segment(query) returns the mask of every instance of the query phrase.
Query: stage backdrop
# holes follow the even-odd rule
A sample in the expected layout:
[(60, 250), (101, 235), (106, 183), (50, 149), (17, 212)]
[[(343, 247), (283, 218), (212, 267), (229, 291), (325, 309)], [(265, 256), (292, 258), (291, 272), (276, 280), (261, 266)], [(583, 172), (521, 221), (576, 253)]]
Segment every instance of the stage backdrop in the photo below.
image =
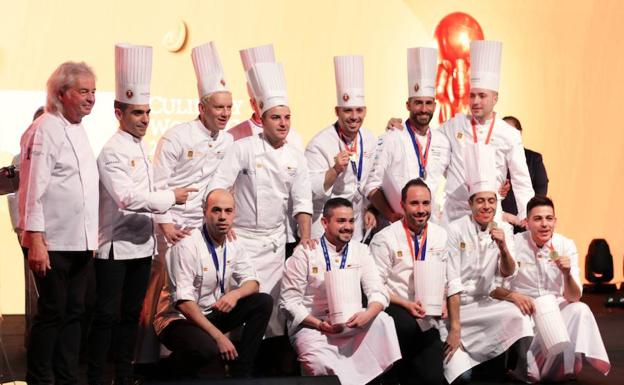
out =
[[(390, 116), (405, 117), (406, 81), (406, 47), (435, 46), (434, 31), (440, 20), (452, 12), (462, 11), (476, 18), (486, 38), (504, 42), (500, 96), (496, 110), (500, 115), (513, 114), (523, 122), (525, 147), (542, 152), (550, 179), (549, 191), (557, 206), (558, 230), (576, 241), (583, 262), (589, 240), (599, 237), (608, 239), (615, 259), (616, 281), (621, 281), (624, 243), (620, 221), (624, 216), (619, 192), (623, 191), (624, 131), (618, 121), (624, 101), (624, 53), (618, 42), (624, 34), (624, 3), (616, 0), (590, 1), (577, 0), (504, 2), (497, 1), (345, 0), (289, 1), (285, 0), (243, 1), (194, 0), (166, 1), (22, 1), (0, 0), (2, 12), (0, 19), (0, 164), (8, 164), (19, 147), (19, 135), (27, 127), (34, 110), (45, 102), (44, 85), (50, 73), (64, 60), (83, 60), (92, 65), (97, 74), (98, 99), (93, 114), (84, 120), (96, 152), (116, 128), (112, 108), (114, 86), (113, 45), (119, 42), (154, 45), (152, 121), (147, 141), (152, 144), (174, 122), (192, 119), (196, 113), (196, 83), (190, 57), (190, 48), (212, 40), (216, 42), (235, 101), (232, 124), (251, 115), (238, 49), (273, 42), (278, 60), (284, 64), (294, 125), (306, 141), (334, 120), (335, 91), (332, 56), (357, 53), (365, 57), (367, 116), (365, 126), (380, 134)], [(22, 257), (10, 225), (5, 197), (0, 202), (0, 241), (3, 247), (0, 262), (0, 302), (4, 313), (23, 313)], [(179, 51), (173, 52), (180, 41), (186, 41)]]

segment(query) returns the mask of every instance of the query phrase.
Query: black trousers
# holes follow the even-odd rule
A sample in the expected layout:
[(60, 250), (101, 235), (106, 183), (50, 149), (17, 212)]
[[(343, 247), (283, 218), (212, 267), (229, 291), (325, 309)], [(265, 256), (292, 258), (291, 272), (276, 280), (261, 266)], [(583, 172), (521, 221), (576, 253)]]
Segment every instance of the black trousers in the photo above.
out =
[(130, 260), (96, 259), (94, 263), (96, 280), (96, 302), (88, 346), (88, 382), (92, 385), (102, 384), (109, 350), (112, 350), (115, 367), (115, 377), (119, 379), (133, 375), (132, 364), (140, 314), (149, 278), (151, 265), (151, 257), (146, 257)]
[[(230, 374), (235, 377), (251, 377), (253, 363), (261, 342), (271, 314), (273, 301), (271, 296), (265, 293), (256, 293), (239, 300), (235, 308), (228, 313), (215, 312), (210, 313), (207, 318), (214, 326), (225, 333), (244, 324), (241, 341), (236, 348), (239, 356), (236, 360), (229, 362)], [(170, 323), (159, 336), (162, 343), (171, 351), (178, 368), (185, 374), (196, 374), (201, 367), (221, 359), (218, 347), (214, 339), (205, 331), (190, 321), (181, 319)]]
[(78, 383), (78, 364), (81, 334), (81, 323), (84, 310), (84, 301), (87, 279), (86, 273), (93, 256), (93, 251), (48, 251), (51, 267), (44, 276), (35, 278), (37, 288), (39, 293), (38, 304), (38, 311), (33, 322), (27, 354), (27, 367), (26, 382), (31, 385), (46, 384), (65, 385)]
[(444, 384), (445, 382), (443, 371), (443, 345), (438, 331), (435, 327), (423, 332), (414, 318), (405, 308), (391, 303), (385, 311), (393, 318), (398, 338), (402, 356), (402, 359), (395, 364), (392, 369), (402, 385), (413, 384)]

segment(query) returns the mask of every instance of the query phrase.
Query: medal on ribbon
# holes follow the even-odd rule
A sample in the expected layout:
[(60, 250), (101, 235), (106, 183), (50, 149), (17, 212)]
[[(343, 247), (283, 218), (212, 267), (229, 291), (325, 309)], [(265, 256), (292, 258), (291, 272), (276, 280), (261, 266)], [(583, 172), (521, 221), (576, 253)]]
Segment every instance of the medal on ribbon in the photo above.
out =
[(559, 255), (552, 244), (552, 242), (551, 240), (551, 244), (548, 245), (549, 251), (548, 258), (552, 261), (553, 261), (559, 257)]
[(223, 276), (219, 277), (220, 267), (218, 258), (215, 246), (212, 241), (208, 233), (205, 224), (202, 229), (203, 229), (204, 238), (207, 246), (211, 254), (216, 271), (217, 277), (217, 281), (220, 287), (221, 295), (225, 294), (225, 281), (226, 273), (227, 253), (227, 249), (225, 243), (223, 247), (223, 257), (222, 262), (223, 270), (222, 275)]
[(413, 260), (424, 261), (426, 257), (427, 235), (428, 226), (426, 224), (421, 233), (421, 239), (418, 243), (418, 238), (416, 234), (412, 237), (409, 229), (405, 220), (402, 221), (407, 240)]
[[(494, 111), (492, 118), (492, 119), (485, 142), (486, 145), (490, 143), (493, 129), (495, 122), (496, 113)], [(477, 123), (474, 117), (472, 117), (471, 122), (472, 129), (473, 135), (473, 140), (475, 144), (479, 142), (478, 141), (476, 126)]]
[[(330, 259), (327, 245), (325, 240), (325, 236), (323, 234), (320, 241), (322, 249), (324, 256), (326, 267), (326, 271), (331, 271), (331, 263)], [(348, 251), (348, 243), (345, 245), (341, 254), (339, 269), (344, 269), (346, 262)], [(338, 260), (335, 261), (338, 262)]]
[(418, 161), (419, 169), (419, 177), (422, 179), (426, 179), (427, 175), (426, 171), (426, 167), (428, 162), (429, 151), (431, 142), (431, 132), (430, 128), (427, 132), (427, 144), (425, 149), (423, 152), (418, 141), (415, 133), (411, 126), (409, 119), (406, 122), (406, 127), (411, 139), (414, 150)]

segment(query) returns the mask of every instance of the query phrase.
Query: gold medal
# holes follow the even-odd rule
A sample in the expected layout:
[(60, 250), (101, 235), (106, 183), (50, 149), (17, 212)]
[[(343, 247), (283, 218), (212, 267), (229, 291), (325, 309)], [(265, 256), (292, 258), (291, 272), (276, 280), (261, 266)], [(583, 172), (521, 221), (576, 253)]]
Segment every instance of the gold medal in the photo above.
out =
[(549, 256), (548, 254), (549, 259), (554, 260), (558, 258), (559, 256), (557, 252), (558, 251), (553, 250), (551, 252), (550, 250)]
[(355, 153), (350, 153), (349, 158), (350, 161), (355, 163), (356, 161), (357, 163), (357, 154)]

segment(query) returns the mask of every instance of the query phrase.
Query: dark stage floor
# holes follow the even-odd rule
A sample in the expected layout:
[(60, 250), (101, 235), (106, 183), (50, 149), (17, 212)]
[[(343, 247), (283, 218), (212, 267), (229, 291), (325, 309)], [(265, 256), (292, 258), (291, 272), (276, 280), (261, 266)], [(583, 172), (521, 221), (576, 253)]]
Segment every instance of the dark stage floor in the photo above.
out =
[[(596, 318), (611, 361), (612, 369), (608, 376), (602, 376), (589, 366), (585, 364), (578, 380), (570, 383), (581, 385), (624, 385), (624, 308), (606, 308), (604, 304), (607, 294), (586, 294), (583, 299), (592, 309)], [(24, 317), (19, 315), (6, 315), (2, 323), (2, 340), (15, 380), (23, 381), (25, 376), (25, 350), (23, 346)], [(1, 382), (11, 381), (8, 372), (4, 357), (0, 357), (0, 366)], [(474, 380), (472, 384), (498, 384), (502, 382), (491, 382)], [(616, 296), (624, 296), (624, 292), (619, 291)]]

